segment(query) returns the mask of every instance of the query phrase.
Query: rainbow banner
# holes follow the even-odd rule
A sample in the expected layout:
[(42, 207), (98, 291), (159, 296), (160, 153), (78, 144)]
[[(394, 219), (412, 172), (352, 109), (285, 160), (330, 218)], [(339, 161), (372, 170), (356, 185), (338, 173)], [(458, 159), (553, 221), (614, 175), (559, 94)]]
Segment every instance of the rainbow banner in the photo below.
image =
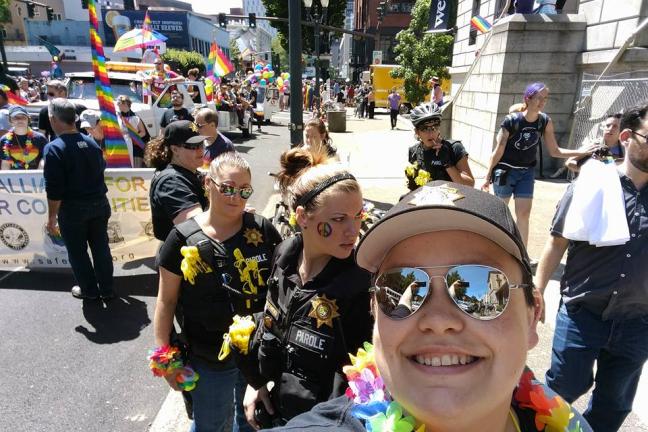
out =
[(92, 64), (95, 80), (96, 95), (101, 113), (101, 123), (105, 139), (105, 153), (107, 166), (111, 168), (131, 168), (131, 163), (129, 153), (117, 119), (112, 91), (105, 63), (105, 57), (103, 49), (103, 44), (99, 35), (99, 28), (97, 15), (96, 11), (95, 0), (88, 0), (88, 9), (90, 25), (90, 38), (92, 58)]
[(122, 117), (122, 123), (127, 131), (128, 135), (130, 138), (133, 144), (143, 150), (145, 149), (145, 144), (140, 136), (138, 131), (130, 124), (128, 120)]
[(29, 102), (20, 96), (18, 92), (14, 93), (9, 87), (3, 84), (0, 84), (0, 89), (4, 91), (6, 95), (8, 103), (11, 105), (28, 105)]
[(229, 59), (215, 42), (212, 42), (206, 68), (206, 77), (221, 77), (233, 72), (235, 68)]
[(482, 33), (487, 33), (492, 27), (492, 25), (484, 18), (479, 15), (477, 15), (471, 18), (471, 26)]

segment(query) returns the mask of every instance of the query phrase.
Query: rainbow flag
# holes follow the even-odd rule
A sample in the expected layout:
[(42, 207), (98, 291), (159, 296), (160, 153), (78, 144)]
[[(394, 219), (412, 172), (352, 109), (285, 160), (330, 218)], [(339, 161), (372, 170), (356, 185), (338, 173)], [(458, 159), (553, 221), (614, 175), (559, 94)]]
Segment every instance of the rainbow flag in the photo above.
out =
[(140, 137), (139, 133), (126, 119), (122, 117), (122, 123), (127, 131), (132, 143), (144, 151), (145, 144), (141, 137)]
[(492, 27), (492, 25), (484, 18), (479, 15), (477, 15), (471, 18), (471, 26), (482, 33), (487, 33)]
[(111, 86), (106, 68), (102, 41), (99, 35), (99, 28), (96, 10), (95, 0), (88, 0), (88, 8), (90, 27), (90, 38), (93, 70), (95, 77), (95, 85), (97, 98), (101, 112), (101, 123), (105, 139), (105, 153), (107, 166), (111, 168), (131, 168), (131, 163), (129, 153), (117, 119)]
[(234, 71), (234, 66), (226, 55), (222, 51), (215, 42), (212, 42), (206, 68), (206, 77), (222, 77)]
[(7, 86), (3, 84), (0, 84), (0, 89), (4, 91), (6, 95), (9, 104), (12, 105), (28, 105), (29, 102), (23, 98), (17, 93), (15, 93)]

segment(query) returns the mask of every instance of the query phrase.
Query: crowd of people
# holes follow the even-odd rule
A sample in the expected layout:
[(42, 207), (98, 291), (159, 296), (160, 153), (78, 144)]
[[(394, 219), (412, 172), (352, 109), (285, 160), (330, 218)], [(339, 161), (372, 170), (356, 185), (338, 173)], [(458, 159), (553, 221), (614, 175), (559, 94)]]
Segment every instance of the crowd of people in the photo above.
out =
[[(246, 206), (254, 191), (249, 163), (218, 130), (218, 113), (205, 107), (192, 114), (182, 107), (182, 93), (173, 91), (161, 134), (150, 140), (140, 156), (145, 165), (155, 168), (150, 197), (154, 236), (163, 242), (156, 257), (159, 274), (151, 368), (184, 396), (193, 431), (221, 431), (231, 416), (234, 430), (270, 429), (290, 431), (346, 430), (487, 431), (616, 431), (630, 412), (641, 371), (648, 356), (648, 275), (645, 264), (648, 257), (648, 106), (633, 107), (604, 119), (602, 139), (576, 150), (561, 149), (555, 140), (553, 120), (543, 111), (550, 91), (542, 82), (528, 85), (521, 104), (503, 119), (484, 184), (477, 188), (463, 143), (441, 135), (442, 109), (433, 101), (413, 108), (414, 145), (409, 148), (405, 176), (408, 193), (360, 239), (364, 205), (361, 186), (351, 171), (340, 161), (324, 122), (316, 117), (305, 124), (303, 144), (281, 154), (277, 183), (299, 233), (284, 241), (270, 221)], [(71, 294), (77, 298), (110, 300), (115, 294), (106, 228), (111, 209), (107, 200), (98, 116), (65, 99), (65, 88), (54, 81), (46, 86), (50, 102), (41, 118), (43, 135), (29, 129), (27, 112), (20, 105), (7, 108), (7, 132), (1, 139), (4, 168), (44, 168), (48, 206), (47, 231), (63, 235), (77, 283)], [(545, 249), (537, 263), (528, 256), (527, 247), (537, 148), (544, 144), (552, 156), (567, 159), (566, 165), (584, 175), (599, 166), (613, 166), (617, 194), (601, 187), (605, 205), (620, 212), (616, 219), (604, 218), (603, 231), (611, 224), (626, 229), (603, 245), (593, 242), (596, 229), (585, 226), (585, 237), (573, 235), (578, 211), (589, 204), (575, 181), (559, 202)], [(538, 343), (537, 324), (544, 319), (544, 291), (565, 250), (569, 252), (561, 280), (561, 300), (553, 344), (551, 366), (543, 382), (526, 367), (527, 352)], [(222, 104), (235, 110), (237, 82), (220, 88)], [(582, 416), (569, 405), (593, 387), (592, 399)], [(132, 118), (129, 98), (118, 97), (119, 117)], [(400, 99), (395, 89), (390, 94), (391, 111), (397, 110)], [(143, 138), (146, 132), (134, 122), (132, 126)], [(507, 207), (514, 197), (515, 219)]]

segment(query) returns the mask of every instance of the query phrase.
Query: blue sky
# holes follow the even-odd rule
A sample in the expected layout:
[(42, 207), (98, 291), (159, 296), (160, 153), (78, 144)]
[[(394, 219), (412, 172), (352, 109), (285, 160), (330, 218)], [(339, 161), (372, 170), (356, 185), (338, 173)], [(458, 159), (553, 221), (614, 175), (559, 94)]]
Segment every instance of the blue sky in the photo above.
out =
[(229, 12), (229, 9), (235, 7), (242, 7), (242, 0), (184, 0), (185, 1), (191, 3), (194, 10), (199, 13), (209, 14), (213, 14), (221, 12)]

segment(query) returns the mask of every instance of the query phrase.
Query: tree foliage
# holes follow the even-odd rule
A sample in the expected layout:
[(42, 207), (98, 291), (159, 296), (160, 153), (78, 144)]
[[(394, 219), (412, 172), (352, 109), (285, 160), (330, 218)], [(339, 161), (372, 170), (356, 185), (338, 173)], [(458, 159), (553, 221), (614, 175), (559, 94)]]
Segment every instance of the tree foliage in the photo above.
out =
[[(344, 19), (344, 12), (346, 8), (346, 0), (330, 0), (327, 12), (327, 19), (325, 24), (336, 27), (343, 27)], [(289, 13), (288, 0), (262, 0), (266, 10), (267, 16), (276, 17), (289, 18)], [(312, 52), (314, 49), (314, 28), (311, 26), (302, 26), (302, 50), (306, 52)], [(281, 43), (287, 53), (289, 51), (289, 27), (287, 22), (271, 22), (271, 25), (278, 30)], [(301, 5), (302, 15), (302, 21), (309, 21), (311, 17), (307, 17), (305, 9), (302, 1)], [(313, 9), (317, 8), (319, 11), (319, 5), (318, 0), (313, 1)], [(329, 31), (322, 31), (322, 42), (327, 36)]]
[(289, 58), (288, 53), (284, 47), (282, 43), (282, 36), (278, 34), (277, 36), (272, 39), (271, 46), (272, 52), (279, 57), (279, 65), (274, 65), (276, 70), (280, 64), (282, 70), (288, 70), (289, 66)]
[(404, 89), (407, 99), (414, 105), (421, 103), (429, 92), (428, 82), (434, 75), (444, 79), (450, 76), (446, 68), (451, 65), (453, 41), (453, 37), (449, 35), (434, 35), (425, 33), (428, 27), (428, 21), (430, 6), (430, 0), (418, 0), (411, 11), (412, 19), (408, 28), (401, 31), (396, 35), (397, 45), (394, 50), (397, 63), (402, 66), (391, 71), (392, 77), (404, 79)]
[(0, 0), (0, 23), (7, 23), (11, 22), (10, 0)]
[(231, 61), (234, 66), (236, 71), (242, 70), (241, 53), (235, 40), (231, 39), (229, 43), (229, 47), (230, 53), (229, 57)]
[(168, 64), (173, 70), (186, 76), (189, 69), (198, 68), (202, 74), (205, 70), (205, 62), (203, 56), (197, 52), (170, 48), (161, 56), (163, 61)]

